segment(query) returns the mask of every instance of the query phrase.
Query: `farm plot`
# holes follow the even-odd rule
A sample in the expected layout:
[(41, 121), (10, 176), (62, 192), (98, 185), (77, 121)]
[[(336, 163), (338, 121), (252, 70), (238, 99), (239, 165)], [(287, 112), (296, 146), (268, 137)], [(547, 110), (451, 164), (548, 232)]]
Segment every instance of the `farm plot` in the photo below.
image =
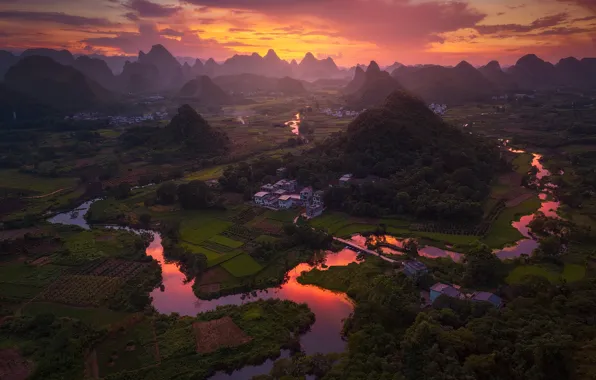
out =
[(45, 314), (51, 310), (52, 314), (61, 317), (66, 317), (80, 320), (93, 326), (101, 327), (108, 326), (123, 320), (131, 315), (128, 313), (115, 311), (105, 308), (97, 308), (75, 307), (55, 303), (37, 302), (31, 302), (24, 306), (21, 311), (23, 315), (34, 316)]
[(157, 336), (158, 346), (161, 360), (164, 360), (191, 355), (196, 352), (196, 344), (193, 338), (192, 324), (192, 320), (186, 319), (164, 321), (156, 320), (155, 325)]
[(75, 306), (91, 306), (98, 307), (107, 302), (113, 294), (117, 291), (124, 281), (120, 278), (100, 276), (72, 275), (68, 275), (61, 278), (50, 286), (42, 294), (37, 297), (39, 301), (55, 302)]
[(94, 230), (92, 231), (77, 232), (76, 234), (70, 234), (65, 237), (65, 246), (71, 254), (64, 259), (66, 264), (76, 264), (99, 258), (120, 255), (127, 253), (131, 253), (135, 251), (135, 243), (139, 236), (125, 231), (112, 231)]
[(31, 373), (33, 366), (31, 362), (30, 362), (20, 355), (20, 353), (13, 349), (0, 349), (0, 379), (5, 380), (24, 380), (28, 378)]
[(255, 261), (252, 257), (247, 254), (242, 254), (223, 263), (221, 266), (225, 269), (231, 274), (236, 277), (243, 277), (252, 275), (259, 272), (262, 268), (260, 264)]
[(76, 274), (80, 275), (112, 277), (121, 278), (126, 280), (134, 277), (144, 269), (148, 264), (143, 263), (118, 259), (108, 259), (106, 260), (97, 260), (84, 266), (78, 270)]
[(249, 242), (257, 238), (261, 234), (256, 231), (250, 229), (246, 227), (238, 225), (233, 225), (224, 231), (221, 235), (231, 238), (231, 239), (245, 242)]
[(193, 330), (195, 335), (197, 352), (204, 354), (214, 352), (222, 348), (228, 348), (240, 346), (249, 342), (253, 339), (245, 334), (234, 322), (229, 316), (219, 319), (210, 321), (196, 322), (193, 325)]
[(221, 220), (208, 215), (202, 215), (191, 218), (193, 219), (184, 220), (180, 228), (181, 239), (190, 243), (198, 245), (221, 233), (230, 227), (232, 223)]

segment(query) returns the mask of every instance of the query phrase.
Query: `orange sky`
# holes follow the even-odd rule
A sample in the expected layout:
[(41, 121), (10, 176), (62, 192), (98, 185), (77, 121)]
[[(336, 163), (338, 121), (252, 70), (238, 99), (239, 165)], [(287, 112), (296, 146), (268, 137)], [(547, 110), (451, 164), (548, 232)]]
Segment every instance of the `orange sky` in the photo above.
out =
[(483, 64), (495, 58), (508, 65), (524, 54), (535, 53), (551, 62), (572, 55), (579, 58), (596, 55), (596, 0), (471, 0), (465, 1), (385, 0), (54, 0), (0, 0), (0, 48), (19, 50), (30, 47), (66, 48), (75, 53), (92, 53), (136, 55), (139, 50), (149, 50), (152, 44), (161, 43), (176, 55), (222, 60), (236, 53), (265, 53), (273, 47), (281, 58), (299, 60), (309, 51), (320, 57), (332, 56), (339, 65), (348, 66), (375, 60), (382, 64), (390, 64), (396, 61), (407, 64), (424, 63), (454, 64), (464, 59), (476, 64)]

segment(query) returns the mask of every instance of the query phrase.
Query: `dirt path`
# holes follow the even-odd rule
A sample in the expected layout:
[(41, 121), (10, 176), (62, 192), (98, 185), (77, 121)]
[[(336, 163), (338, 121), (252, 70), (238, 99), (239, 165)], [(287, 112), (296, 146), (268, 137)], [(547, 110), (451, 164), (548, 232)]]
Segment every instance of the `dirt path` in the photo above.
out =
[(530, 193), (526, 193), (519, 196), (506, 202), (506, 207), (509, 208), (517, 206), (527, 200), (533, 197), (535, 194)]
[(62, 188), (47, 194), (35, 196), (28, 197), (24, 197), (21, 199), (40, 199), (52, 196), (63, 191), (68, 190), (70, 189), (68, 188)]

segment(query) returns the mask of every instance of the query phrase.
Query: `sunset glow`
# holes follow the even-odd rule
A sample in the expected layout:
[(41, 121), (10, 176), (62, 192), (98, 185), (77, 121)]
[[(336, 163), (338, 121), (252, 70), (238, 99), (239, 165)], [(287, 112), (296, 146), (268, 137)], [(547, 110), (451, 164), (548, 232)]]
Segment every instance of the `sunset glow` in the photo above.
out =
[(374, 59), (384, 65), (397, 61), (407, 64), (424, 63), (453, 64), (465, 59), (475, 64), (483, 64), (492, 59), (498, 59), (504, 64), (511, 64), (521, 56), (530, 52), (552, 61), (572, 55), (580, 58), (593, 55), (596, 49), (596, 6), (590, 0), (479, 0), (457, 1), (385, 0), (290, 0), (284, 1), (262, 0), (59, 0), (50, 2), (39, 0), (3, 1), (0, 6), (0, 27), (4, 48), (17, 51), (32, 47), (64, 48), (76, 53), (95, 53), (111, 55), (136, 55), (139, 50), (148, 51), (153, 44), (161, 43), (178, 56), (225, 59), (235, 54), (258, 53), (263, 56), (272, 47), (282, 59), (300, 61), (309, 50), (320, 58), (331, 56), (339, 65), (348, 66)]

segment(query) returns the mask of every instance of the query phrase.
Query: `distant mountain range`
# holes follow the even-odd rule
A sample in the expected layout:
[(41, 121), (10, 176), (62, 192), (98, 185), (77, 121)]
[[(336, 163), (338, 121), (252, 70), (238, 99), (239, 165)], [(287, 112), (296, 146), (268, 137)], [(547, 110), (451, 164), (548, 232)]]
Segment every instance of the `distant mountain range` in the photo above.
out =
[(477, 69), (464, 60), (455, 67), (445, 67), (436, 65), (400, 66), (389, 75), (386, 71), (379, 74), (378, 66), (373, 60), (366, 72), (359, 65), (354, 71), (353, 79), (344, 89), (345, 98), (351, 106), (359, 108), (377, 104), (394, 89), (403, 88), (418, 96), (427, 102), (436, 102), (449, 104), (490, 99), (493, 96), (511, 93), (560, 88), (573, 88), (583, 90), (596, 88), (596, 59), (590, 58), (579, 60), (574, 57), (563, 59), (555, 65), (545, 61), (532, 54), (519, 58), (516, 64), (503, 71), (498, 61), (493, 61)]
[(361, 109), (379, 104), (393, 91), (405, 89), (428, 102), (454, 103), (489, 99), (491, 96), (520, 91), (563, 88), (592, 89), (596, 87), (596, 58), (576, 59), (572, 57), (563, 59), (554, 65), (532, 54), (520, 58), (516, 64), (504, 70), (497, 61), (493, 61), (482, 67), (476, 68), (464, 61), (454, 67), (431, 65), (406, 66), (396, 62), (382, 70), (374, 61), (367, 65), (358, 65), (348, 70), (339, 68), (331, 58), (319, 59), (309, 52), (300, 62), (281, 60), (272, 49), (263, 57), (257, 54), (233, 56), (221, 64), (212, 59), (206, 61), (185, 59), (182, 63), (161, 45), (154, 45), (148, 53), (141, 51), (135, 61), (125, 61), (119, 74), (115, 74), (113, 67), (124, 58), (116, 57), (111, 61), (101, 56), (73, 56), (68, 50), (30, 49), (18, 56), (6, 51), (0, 51), (0, 78), (4, 79), (6, 93), (17, 91), (33, 103), (63, 110), (82, 109), (98, 102), (110, 102), (122, 93), (163, 93), (178, 97), (190, 98), (208, 104), (230, 104), (231, 93), (245, 93), (265, 91), (299, 95), (326, 82), (339, 86), (348, 78), (353, 78), (342, 91), (348, 104)]

